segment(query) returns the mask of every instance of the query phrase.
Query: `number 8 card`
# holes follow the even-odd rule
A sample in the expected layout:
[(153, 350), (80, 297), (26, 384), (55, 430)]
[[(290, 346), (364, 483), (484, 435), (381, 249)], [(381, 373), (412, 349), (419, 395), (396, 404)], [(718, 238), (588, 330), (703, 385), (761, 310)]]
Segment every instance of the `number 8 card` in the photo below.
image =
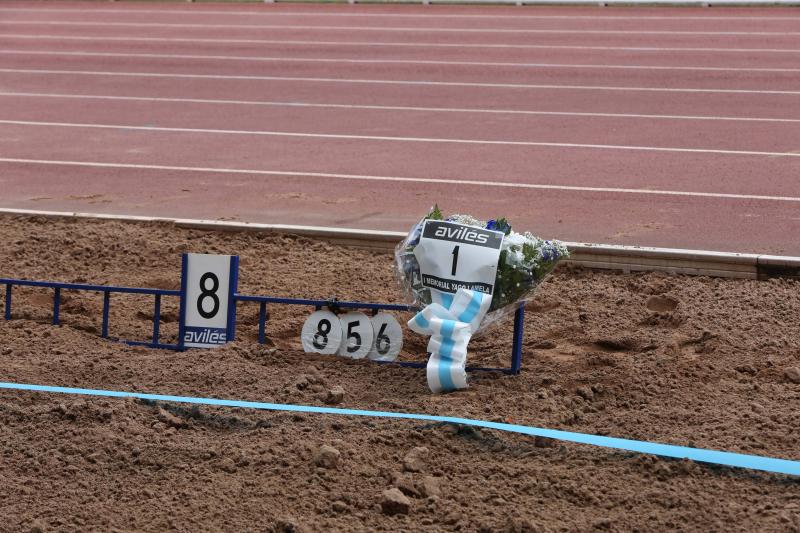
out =
[(232, 278), (232, 274), (236, 269), (234, 265), (238, 266), (238, 257), (225, 255), (197, 254), (185, 254), (185, 262), (182, 283), (182, 289), (184, 296), (182, 300), (182, 346), (187, 347), (211, 348), (224, 344), (228, 341), (229, 331), (230, 295), (235, 288), (236, 280)]

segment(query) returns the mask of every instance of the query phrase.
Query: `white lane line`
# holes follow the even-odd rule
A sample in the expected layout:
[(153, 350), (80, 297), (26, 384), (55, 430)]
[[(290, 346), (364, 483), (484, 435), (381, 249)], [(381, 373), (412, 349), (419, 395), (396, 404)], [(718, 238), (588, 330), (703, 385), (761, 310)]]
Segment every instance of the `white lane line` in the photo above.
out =
[(185, 128), (87, 123), (74, 123), (10, 120), (0, 119), (0, 124), (41, 127), (81, 128), (155, 132), (266, 136), (275, 137), (306, 138), (403, 142), (480, 145), (499, 146), (519, 146), (553, 148), (566, 148), (681, 153), (783, 157), (800, 157), (800, 152), (779, 152), (739, 150), (620, 145), (527, 141), (520, 141), (423, 137), (380, 136), (366, 135), (271, 131), (200, 128)]
[(85, 57), (114, 57), (160, 59), (177, 59), (272, 62), (327, 63), (381, 65), (396, 64), (419, 65), (498, 67), (543, 69), (549, 68), (562, 69), (647, 70), (728, 72), (756, 72), (795, 73), (800, 72), (800, 68), (725, 67), (713, 66), (673, 66), (651, 65), (589, 64), (538, 63), (430, 60), (400, 59), (319, 58), (263, 56), (245, 56), (141, 53), (68, 51), (52, 50), (12, 50), (0, 50), (0, 54), (13, 55), (62, 56)]
[(648, 119), (725, 121), (743, 122), (800, 123), (800, 119), (786, 118), (705, 116), (681, 115), (661, 115), (618, 113), (577, 112), (499, 109), (426, 107), (414, 106), (400, 106), (326, 103), (240, 100), (185, 98), (148, 97), (101, 95), (15, 92), (0, 92), (0, 97), (16, 97), (78, 99), (120, 101), (131, 101), (177, 103), (193, 103), (202, 104), (256, 106), (335, 109), (391, 111), (466, 113), (523, 115), (540, 116), (559, 116)]
[(519, 183), (512, 182), (405, 177), (333, 173), (248, 169), (238, 169), (156, 165), (113, 163), (78, 161), (50, 160), (11, 158), (0, 158), (0, 163), (87, 167), (92, 168), (105, 168), (213, 173), (297, 177), (371, 181), (424, 183), (450, 185), (523, 189), (558, 190), (580, 192), (619, 193), (631, 194), (718, 198), (742, 200), (757, 200), (795, 202), (800, 202), (800, 197), (740, 194), (627, 188), (571, 186), (564, 185)]
[(64, 35), (22, 34), (0, 33), (0, 38), (43, 40), (64, 40), (102, 42), (154, 42), (234, 44), (267, 44), (301, 46), (326, 46), (391, 47), (506, 49), (577, 50), (612, 51), (667, 52), (714, 52), (737, 53), (800, 53), (800, 49), (748, 48), (662, 47), (632, 46), (602, 46), (492, 43), (483, 44), (477, 43), (400, 42), (342, 41), (287, 40), (283, 39), (232, 39), (210, 38), (150, 37), (122, 36), (86, 36)]
[(224, 75), (167, 73), (98, 71), (58, 70), (50, 69), (20, 69), (0, 68), (0, 73), (55, 75), (104, 76), (139, 77), (191, 79), (270, 81), (332, 83), (424, 86), (471, 87), (509, 89), (544, 89), (635, 92), (653, 92), (744, 94), (800, 95), (800, 90), (793, 91), (757, 89), (721, 89), (607, 86), (550, 85), (472, 82), (455, 82), (420, 80), (391, 80), (369, 79), (331, 78), (267, 76)]
[[(535, 15), (525, 14), (515, 15), (471, 14), (442, 14), (433, 12), (417, 13), (374, 13), (332, 12), (287, 12), (281, 11), (271, 12), (269, 6), (262, 11), (224, 10), (187, 9), (183, 10), (167, 9), (160, 10), (138, 9), (87, 9), (82, 7), (78, 9), (48, 8), (0, 8), (0, 12), (30, 12), (81, 13), (146, 14), (215, 15), (262, 16), (276, 16), (347, 17), (420, 18), (430, 19), (441, 18), (511, 19), (516, 20), (522, 19), (541, 20), (555, 19), (578, 20), (728, 20), (746, 21), (757, 20), (790, 21), (800, 22), (800, 17), (753, 16), (744, 11), (740, 16), (646, 16), (632, 15), (628, 16), (584, 15)], [(426, 10), (432, 9), (426, 6)]]
[(688, 35), (717, 36), (799, 36), (800, 32), (708, 31), (639, 30), (601, 30), (579, 29), (522, 29), (500, 28), (450, 28), (413, 26), (405, 27), (308, 25), (237, 24), (164, 23), (146, 22), (111, 22), (69, 21), (1, 20), (0, 25), (80, 26), (162, 28), (188, 28), (207, 29), (211, 28), (288, 30), (361, 31), (383, 32), (468, 33), (538, 34), (567, 34), (626, 35)]

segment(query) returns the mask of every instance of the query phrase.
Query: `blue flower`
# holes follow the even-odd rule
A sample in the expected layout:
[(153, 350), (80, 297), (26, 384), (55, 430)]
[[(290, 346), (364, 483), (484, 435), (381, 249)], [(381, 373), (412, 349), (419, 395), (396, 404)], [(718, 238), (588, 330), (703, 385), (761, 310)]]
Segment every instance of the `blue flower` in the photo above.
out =
[(412, 231), (411, 237), (408, 242), (408, 246), (416, 246), (419, 242), (421, 237), (422, 229), (422, 224), (418, 224)]
[(561, 254), (560, 253), (557, 246), (548, 240), (545, 241), (540, 253), (544, 261), (550, 262), (558, 260)]
[(486, 229), (491, 230), (503, 232), (504, 234), (509, 235), (511, 232), (511, 226), (505, 218), (500, 218), (498, 219), (492, 219), (487, 222)]

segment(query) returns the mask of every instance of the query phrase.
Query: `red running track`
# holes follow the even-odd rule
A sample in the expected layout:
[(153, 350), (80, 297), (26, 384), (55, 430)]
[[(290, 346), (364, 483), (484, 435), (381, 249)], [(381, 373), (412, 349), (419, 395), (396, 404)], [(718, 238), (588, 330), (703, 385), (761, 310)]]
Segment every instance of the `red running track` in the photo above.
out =
[(449, 210), (485, 217), (508, 216), (518, 227), (565, 240), (800, 255), (800, 66), (800, 10), (788, 9), (399, 6), (5, 2), (0, 9), (0, 207), (237, 220), (377, 229), (405, 230), (436, 201)]

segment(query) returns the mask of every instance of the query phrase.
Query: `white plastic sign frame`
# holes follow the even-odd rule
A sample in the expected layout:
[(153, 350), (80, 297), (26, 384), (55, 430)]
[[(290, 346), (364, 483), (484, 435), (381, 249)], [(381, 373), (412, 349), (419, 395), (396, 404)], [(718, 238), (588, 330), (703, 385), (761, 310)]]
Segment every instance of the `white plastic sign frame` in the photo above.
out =
[(237, 291), (239, 256), (187, 253), (182, 255), (182, 266), (179, 331), (178, 345), (181, 350), (187, 348), (215, 348), (235, 339), (236, 305), (234, 296)]

